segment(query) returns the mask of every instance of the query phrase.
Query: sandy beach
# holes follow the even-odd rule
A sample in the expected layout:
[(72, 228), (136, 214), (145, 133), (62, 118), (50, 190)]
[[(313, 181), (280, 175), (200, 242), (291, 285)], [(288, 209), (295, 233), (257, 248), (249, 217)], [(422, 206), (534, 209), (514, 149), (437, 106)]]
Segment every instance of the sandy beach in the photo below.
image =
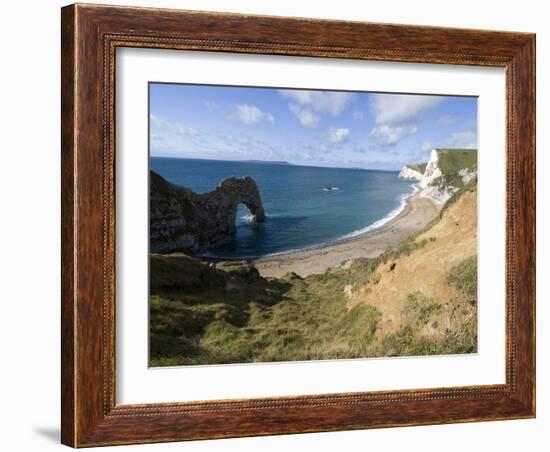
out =
[(333, 267), (349, 259), (362, 258), (373, 258), (378, 256), (388, 249), (399, 245), (402, 241), (428, 224), (439, 214), (440, 208), (429, 199), (416, 194), (407, 200), (405, 208), (394, 218), (385, 224), (377, 228), (360, 235), (331, 244), (310, 249), (291, 252), (279, 255), (262, 257), (252, 262), (264, 277), (280, 277), (289, 272), (294, 272), (302, 277), (326, 271), (329, 267)]

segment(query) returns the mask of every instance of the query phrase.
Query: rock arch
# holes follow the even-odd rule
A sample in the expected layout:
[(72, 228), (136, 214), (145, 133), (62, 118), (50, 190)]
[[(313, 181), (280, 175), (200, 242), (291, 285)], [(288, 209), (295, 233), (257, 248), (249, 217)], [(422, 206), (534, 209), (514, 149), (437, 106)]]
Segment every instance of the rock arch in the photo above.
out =
[(198, 194), (189, 189), (172, 184), (153, 171), (150, 171), (150, 252), (163, 253), (175, 251), (186, 251), (194, 253), (221, 246), (232, 240), (236, 233), (236, 216), (238, 205), (243, 203), (253, 216), (253, 221), (260, 222), (265, 221), (265, 213), (258, 186), (250, 176), (225, 178), (212, 192)]

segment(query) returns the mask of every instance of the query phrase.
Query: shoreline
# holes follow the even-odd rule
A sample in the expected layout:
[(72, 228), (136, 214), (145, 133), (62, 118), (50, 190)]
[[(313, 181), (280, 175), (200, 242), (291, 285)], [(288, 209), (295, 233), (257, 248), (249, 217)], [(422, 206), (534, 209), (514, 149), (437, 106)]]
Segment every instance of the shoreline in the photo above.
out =
[(256, 256), (245, 258), (244, 259), (253, 262), (260, 259), (282, 256), (295, 253), (311, 251), (336, 245), (361, 237), (371, 232), (379, 229), (390, 223), (401, 215), (407, 207), (408, 201), (419, 193), (420, 191), (418, 184), (412, 184), (413, 191), (404, 195), (399, 206), (384, 217), (374, 222), (370, 225), (359, 230), (353, 231), (331, 241), (318, 244), (299, 249), (294, 249), (266, 255), (264, 256)]
[(380, 226), (351, 237), (341, 239), (334, 242), (320, 245), (316, 247), (293, 251), (256, 258), (250, 260), (263, 277), (280, 277), (289, 272), (293, 272), (303, 277), (313, 274), (324, 273), (328, 268), (336, 266), (347, 260), (361, 258), (375, 258), (388, 249), (397, 246), (406, 238), (428, 225), (439, 213), (441, 208), (428, 198), (420, 196), (421, 192), (417, 191), (406, 199), (405, 207), (395, 216)]
[[(417, 183), (412, 184), (413, 192), (403, 195), (399, 206), (384, 217), (374, 222), (370, 225), (355, 231), (350, 232), (331, 241), (321, 243), (301, 248), (288, 250), (265, 255), (255, 256), (224, 257), (220, 257), (213, 255), (209, 255), (208, 252), (198, 255), (198, 257), (204, 259), (215, 262), (218, 261), (243, 261), (254, 262), (261, 259), (283, 256), (300, 252), (310, 251), (335, 245), (360, 237), (370, 232), (381, 228), (400, 216), (407, 207), (408, 200), (417, 195), (421, 191)], [(245, 215), (251, 217), (253, 215)]]

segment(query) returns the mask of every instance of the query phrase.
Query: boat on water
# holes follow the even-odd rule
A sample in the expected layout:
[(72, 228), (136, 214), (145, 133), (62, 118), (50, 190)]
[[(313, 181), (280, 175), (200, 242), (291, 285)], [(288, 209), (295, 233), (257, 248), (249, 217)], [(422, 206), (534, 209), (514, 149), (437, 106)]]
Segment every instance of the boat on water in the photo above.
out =
[(339, 190), (339, 187), (331, 186), (332, 185), (328, 185), (323, 188), (324, 191), (335, 191)]

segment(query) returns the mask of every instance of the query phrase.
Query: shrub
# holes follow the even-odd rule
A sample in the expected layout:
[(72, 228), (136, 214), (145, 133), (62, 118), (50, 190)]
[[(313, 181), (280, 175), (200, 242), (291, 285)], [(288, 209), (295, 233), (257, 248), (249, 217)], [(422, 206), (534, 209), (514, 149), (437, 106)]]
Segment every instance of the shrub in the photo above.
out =
[(417, 291), (417, 292), (409, 294), (407, 298), (407, 303), (403, 312), (408, 322), (417, 327), (422, 327), (427, 324), (432, 314), (437, 312), (441, 309), (441, 305), (437, 303), (432, 299)]
[(466, 259), (458, 265), (451, 269), (447, 277), (448, 284), (453, 285), (458, 289), (471, 298), (477, 299), (477, 254)]

